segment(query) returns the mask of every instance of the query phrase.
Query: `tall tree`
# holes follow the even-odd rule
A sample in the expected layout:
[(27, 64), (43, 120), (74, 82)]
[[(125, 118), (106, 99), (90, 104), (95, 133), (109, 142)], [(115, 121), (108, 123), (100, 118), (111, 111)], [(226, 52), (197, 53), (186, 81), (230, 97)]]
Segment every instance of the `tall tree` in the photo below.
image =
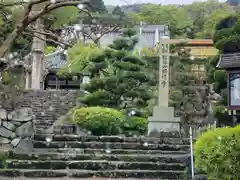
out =
[(91, 93), (87, 95), (81, 100), (86, 104), (90, 106), (94, 106), (98, 105), (103, 106), (119, 108), (134, 107), (145, 107), (147, 103), (151, 96), (146, 85), (149, 81), (149, 79), (144, 69), (146, 67), (143, 60), (136, 56), (132, 55), (134, 47), (138, 41), (136, 37), (136, 32), (131, 29), (126, 29), (122, 31), (121, 38), (117, 39), (106, 49), (102, 53), (98, 54), (91, 58), (90, 62), (87, 68), (91, 77), (90, 84), (86, 85), (84, 89)]

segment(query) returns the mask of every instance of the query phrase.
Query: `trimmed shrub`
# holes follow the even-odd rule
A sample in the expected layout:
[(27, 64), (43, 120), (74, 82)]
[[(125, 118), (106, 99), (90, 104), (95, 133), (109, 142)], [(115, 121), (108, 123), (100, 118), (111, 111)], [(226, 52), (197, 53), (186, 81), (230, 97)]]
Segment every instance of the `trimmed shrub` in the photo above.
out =
[(124, 119), (125, 118), (123, 114), (119, 111), (115, 109), (108, 108), (102, 107), (87, 107), (83, 108), (75, 109), (72, 112), (72, 117), (74, 122), (82, 128), (86, 129), (92, 132), (93, 135), (116, 135), (120, 133), (121, 133), (121, 126)]
[(219, 128), (210, 130), (202, 134), (195, 144), (195, 163), (196, 167), (205, 172), (210, 180), (238, 180), (240, 176), (240, 126), (238, 126), (233, 128), (229, 127)]
[(126, 119), (124, 121), (122, 128), (124, 132), (124, 134), (131, 135), (135, 134), (138, 135), (142, 135), (146, 134), (147, 130), (147, 119), (142, 117), (141, 117), (131, 116), (133, 117), (129, 117)]

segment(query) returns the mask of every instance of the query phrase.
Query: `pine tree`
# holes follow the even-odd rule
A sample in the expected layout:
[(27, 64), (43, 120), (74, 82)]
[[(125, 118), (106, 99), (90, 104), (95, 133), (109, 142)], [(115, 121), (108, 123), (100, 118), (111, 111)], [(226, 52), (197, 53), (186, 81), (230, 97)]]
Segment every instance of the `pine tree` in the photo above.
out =
[(115, 15), (116, 15), (120, 17), (124, 17), (125, 15), (125, 14), (122, 10), (120, 6), (117, 6), (113, 9), (112, 14)]
[(90, 106), (101, 106), (119, 108), (123, 108), (132, 107), (136, 108), (145, 107), (147, 104), (147, 102), (151, 97), (147, 87), (149, 80), (145, 70), (146, 65), (143, 60), (138, 57), (133, 55), (134, 48), (138, 41), (135, 30), (130, 29), (126, 29), (122, 31), (121, 37), (117, 39), (107, 48), (100, 53), (94, 54), (90, 59), (90, 63), (87, 68), (90, 75), (91, 79), (90, 83), (83, 88), (90, 93), (80, 100), (86, 104)]

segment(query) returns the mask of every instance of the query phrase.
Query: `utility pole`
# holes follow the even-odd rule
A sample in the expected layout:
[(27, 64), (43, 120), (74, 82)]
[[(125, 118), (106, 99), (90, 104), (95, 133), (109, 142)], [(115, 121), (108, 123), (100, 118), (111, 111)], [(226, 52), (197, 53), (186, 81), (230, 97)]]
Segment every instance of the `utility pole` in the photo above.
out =
[[(44, 61), (44, 55), (45, 45), (46, 43), (44, 39), (45, 39), (45, 35), (40, 34), (35, 32), (34, 34), (32, 48), (31, 55), (32, 65), (31, 84), (31, 89), (37, 90), (43, 88), (43, 79)], [(43, 32), (44, 24), (43, 18), (39, 17), (35, 22), (34, 28), (40, 32)], [(38, 13), (42, 8), (44, 4), (43, 2), (42, 4), (36, 5), (33, 8), (32, 13)]]

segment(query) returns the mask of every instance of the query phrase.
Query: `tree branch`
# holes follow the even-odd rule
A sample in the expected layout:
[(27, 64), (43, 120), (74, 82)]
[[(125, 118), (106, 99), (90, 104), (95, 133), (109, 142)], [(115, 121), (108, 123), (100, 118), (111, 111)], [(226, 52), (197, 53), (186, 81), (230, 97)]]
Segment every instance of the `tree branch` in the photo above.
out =
[[(41, 40), (50, 42), (55, 43), (55, 44), (60, 46), (64, 49), (65, 49), (72, 46), (71, 44), (65, 42), (59, 41), (61, 40), (57, 40), (46, 38), (42, 38), (42, 37), (35, 34), (32, 36), (36, 37)], [(33, 32), (44, 35), (50, 36), (50, 33), (42, 32), (37, 32), (33, 31)], [(25, 34), (32, 35), (32, 34), (25, 32), (23, 33)]]
[[(37, 5), (44, 2), (49, 2), (49, 0), (34, 0), (36, 1), (31, 1), (26, 4), (25, 8), (25, 12), (23, 18), (23, 19), (21, 22), (13, 32), (9, 34), (7, 38), (2, 44), (0, 48), (0, 57), (4, 57), (6, 53), (11, 45), (17, 38), (25, 29), (26, 27), (35, 21), (39, 18), (46, 14), (47, 14), (52, 11), (61, 7), (70, 6), (76, 6), (79, 4), (84, 4), (90, 6), (90, 0), (57, 0), (56, 3), (50, 5), (49, 3), (45, 5), (45, 7), (39, 12), (35, 12), (35, 14), (32, 14), (34, 4), (35, 6)], [(16, 5), (18, 5), (24, 2), (16, 2), (15, 6)], [(79, 10), (85, 12), (87, 12), (84, 10)], [(15, 4), (13, 3), (10, 5), (14, 5)]]

